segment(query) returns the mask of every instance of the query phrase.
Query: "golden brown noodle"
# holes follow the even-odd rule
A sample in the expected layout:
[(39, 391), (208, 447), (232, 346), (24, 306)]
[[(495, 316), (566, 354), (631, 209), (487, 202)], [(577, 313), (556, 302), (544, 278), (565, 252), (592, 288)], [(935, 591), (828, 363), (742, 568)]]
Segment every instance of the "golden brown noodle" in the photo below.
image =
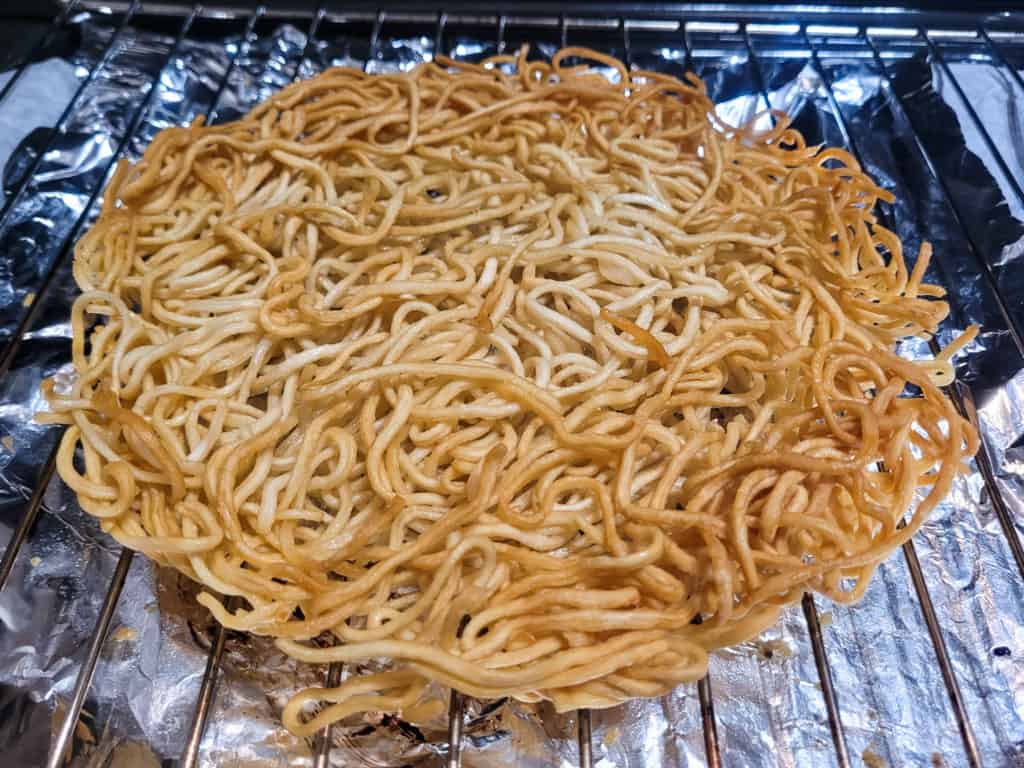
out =
[[(939, 289), (922, 283), (928, 248), (908, 274), (899, 243), (870, 213), (883, 192), (840, 150), (809, 147), (783, 116), (766, 133), (721, 124), (700, 81), (626, 70), (619, 62), (583, 49), (565, 49), (549, 63), (509, 55), (480, 66), (443, 60), (404, 74), (374, 76), (339, 68), (285, 89), (236, 123), (163, 130), (137, 166), (119, 165), (98, 222), (76, 248), (75, 277), (83, 292), (72, 311), (77, 382), (63, 395), (48, 387), (53, 420), (67, 424), (58, 472), (115, 539), (183, 572), (209, 589), (199, 599), (228, 627), (275, 636), (288, 654), (314, 663), (392, 658), (396, 669), (300, 693), (283, 713), (287, 726), (301, 735), (355, 711), (413, 707), (430, 679), (477, 696), (552, 700), (558, 709), (608, 706), (635, 696), (656, 696), (704, 674), (708, 651), (754, 636), (807, 589), (843, 602), (858, 599), (877, 563), (914, 533), (976, 448), (977, 437), (937, 386), (953, 379), (948, 356), (917, 364), (892, 354), (897, 339), (932, 334), (948, 311)], [(618, 83), (570, 62), (578, 56), (615, 69)], [(247, 607), (230, 613), (213, 593), (243, 596)], [(331, 705), (307, 720), (313, 701)]]

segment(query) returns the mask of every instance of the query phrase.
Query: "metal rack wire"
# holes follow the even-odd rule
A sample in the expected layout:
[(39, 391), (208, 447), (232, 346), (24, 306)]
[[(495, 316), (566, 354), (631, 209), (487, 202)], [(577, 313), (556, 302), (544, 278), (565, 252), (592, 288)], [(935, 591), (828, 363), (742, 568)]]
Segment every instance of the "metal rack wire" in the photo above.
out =
[[(506, 49), (509, 26), (546, 30), (561, 42), (586, 43), (593, 32), (612, 42), (631, 64), (636, 30), (657, 29), (677, 37), (685, 52), (687, 69), (694, 58), (689, 36), (694, 32), (737, 34), (753, 66), (756, 83), (765, 104), (773, 103), (761, 66), (762, 41), (779, 39), (806, 52), (806, 62), (822, 80), (833, 116), (848, 150), (861, 161), (861, 151), (848, 125), (823, 59), (831, 41), (854, 42), (868, 51), (890, 96), (890, 106), (912, 125), (914, 119), (891, 82), (886, 47), (891, 40), (914, 40), (922, 45), (953, 86), (972, 123), (1005, 176), (1018, 203), (1024, 206), (1024, 190), (943, 54), (942, 40), (972, 39), (1009, 73), (1016, 86), (1024, 92), (1024, 81), (1008, 60), (1002, 45), (1024, 35), (1024, 17), (1002, 15), (989, 25), (969, 15), (926, 16), (910, 12), (887, 14), (884, 26), (870, 26), (877, 18), (848, 9), (797, 22), (784, 9), (731, 12), (718, 7), (697, 8), (668, 13), (633, 8), (614, 17), (551, 15), (517, 11), (514, 15), (382, 10), (337, 11), (323, 3), (308, 12), (288, 12), (289, 19), (302, 18), (306, 24), (307, 48), (289, 76), (295, 79), (324, 22), (360, 22), (369, 26), (367, 66), (377, 58), (385, 23), (400, 23), (433, 38), (435, 50), (443, 50), (451, 29), (464, 25), (492, 28), (496, 53)], [(197, 20), (207, 15), (239, 20), (242, 40), (207, 107), (212, 120), (229, 77), (257, 37), (257, 25), (277, 12), (263, 5), (251, 11), (209, 6), (132, 2), (94, 4), (73, 0), (64, 7), (34, 46), (35, 52), (63, 27), (76, 10), (88, 8), (121, 15), (103, 53), (48, 134), (46, 148), (58, 141), (92, 81), (107, 65), (123, 32), (144, 15), (181, 19), (165, 63), (171, 60)], [(913, 541), (904, 545), (903, 554), (957, 725), (966, 763), (973, 767), (982, 763), (971, 720)], [(51, 748), (48, 766), (59, 767), (71, 740), (132, 561), (131, 551), (121, 552), (69, 704)], [(842, 715), (815, 598), (805, 594), (802, 609), (824, 703), (836, 764), (842, 768), (852, 765)], [(961, 231), (998, 305), (1017, 349), (1024, 355), (1024, 336), (949, 186), (949, 182), (916, 133), (914, 145)], [(42, 279), (14, 334), (0, 347), (0, 377), (7, 375), (37, 312), (103, 188), (102, 182), (96, 188)], [(228, 634), (221, 627), (214, 632), (189, 734), (181, 754), (181, 766), (191, 768), (197, 764), (204, 731), (215, 697)], [(16, 560), (42, 508), (43, 492), (54, 476), (55, 448), (40, 471), (35, 490), (0, 560), (0, 589), (6, 587)], [(984, 441), (977, 462), (998, 522), (1020, 576), (1024, 577), (1024, 550)], [(716, 722), (712, 681), (707, 677), (697, 685), (708, 766), (722, 766)], [(454, 691), (450, 698), (447, 766), (460, 767), (465, 712), (463, 697)], [(159, 72), (137, 106), (102, 175), (105, 179), (135, 137), (158, 84)], [(42, 151), (0, 207), (0, 226), (31, 186), (46, 150)], [(590, 768), (593, 760), (590, 712), (577, 713), (579, 765)], [(973, 417), (975, 410), (970, 389), (957, 384), (951, 393), (963, 414)], [(314, 766), (328, 766), (330, 726), (317, 737)], [(30, 53), (0, 91), (0, 105), (24, 72), (34, 54)], [(333, 665), (325, 672), (328, 685), (340, 680), (341, 665)]]

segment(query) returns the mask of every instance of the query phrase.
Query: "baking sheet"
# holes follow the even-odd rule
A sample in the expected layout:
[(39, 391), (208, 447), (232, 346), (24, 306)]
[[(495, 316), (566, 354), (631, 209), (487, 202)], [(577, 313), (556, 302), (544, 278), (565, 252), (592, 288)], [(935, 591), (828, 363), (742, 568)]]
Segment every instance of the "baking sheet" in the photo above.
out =
[[(175, 48), (176, 22), (131, 21), (120, 34), (105, 67), (78, 92), (111, 40), (121, 18), (80, 13), (0, 106), (4, 190), (11, 190), (37, 153), (45, 153), (29, 186), (0, 224), (0, 334), (9, 336), (22, 321), (51, 264), (60, 264), (9, 374), (0, 381), (0, 545), (17, 524), (57, 434), (31, 422), (43, 377), (65, 374), (69, 350), (68, 306), (75, 290), (65, 255), (78, 221), (95, 213), (94, 193), (109, 173), (118, 146), (137, 156), (157, 130), (212, 110), (220, 120), (235, 117), (294, 78), (334, 65), (364, 66), (372, 72), (403, 70), (434, 56), (434, 30), (385, 21), (376, 48), (369, 50), (369, 21), (324, 20), (314, 41), (306, 41), (307, 21), (261, 19), (245, 39), (246, 20), (199, 19)], [(912, 254), (925, 236), (936, 246), (931, 278), (947, 286), (953, 310), (942, 341), (972, 322), (984, 329), (959, 366), (977, 402), (979, 419), (997, 480), (1019, 522), (1024, 519), (1024, 360), (995, 298), (993, 281), (1008, 300), (1012, 322), (1024, 322), (1024, 263), (1020, 207), (947, 79), (917, 44), (885, 43), (886, 77), (863, 42), (828, 42), (816, 68), (801, 37), (754, 36), (755, 59), (740, 34), (695, 32), (689, 36), (692, 67), (704, 77), (722, 115), (733, 121), (752, 118), (766, 103), (791, 113), (809, 141), (843, 145), (845, 125), (874, 177), (899, 199), (886, 213)], [(9, 587), (0, 596), (0, 751), (15, 765), (41, 765), (63, 704), (68, 699), (119, 551), (55, 480), (48, 487), (40, 519), (20, 555)], [(1024, 762), (1024, 590), (979, 472), (965, 477), (914, 540), (985, 764), (1014, 765)], [(967, 761), (904, 559), (898, 552), (880, 570), (861, 605), (842, 608), (817, 600), (850, 752), (856, 764), (960, 766)], [(181, 753), (213, 632), (209, 617), (192, 603), (189, 583), (136, 557), (75, 738), (73, 765), (156, 765)], [(835, 757), (804, 618), (796, 606), (759, 640), (716, 654), (710, 670), (724, 764), (751, 766), (818, 766), (834, 764)], [(321, 681), (325, 670), (293, 663), (266, 641), (229, 633), (219, 690), (202, 747), (203, 766), (308, 766), (312, 746), (284, 731), (277, 714), (291, 690)], [(705, 764), (697, 688), (683, 685), (670, 696), (594, 713), (594, 756), (598, 767)], [(578, 765), (575, 716), (506, 702), (469, 702), (463, 759), (466, 766)], [(444, 716), (412, 724), (381, 712), (357, 717), (333, 729), (332, 764), (350, 766), (441, 765), (445, 747)], [(954, 73), (980, 95), (985, 83), (999, 83), (1003, 96), (979, 98), (974, 107), (1006, 147), (1012, 144), (1022, 93), (982, 56), (978, 42), (949, 49)], [(629, 52), (635, 65), (680, 74), (688, 56), (681, 31), (632, 31)], [(448, 27), (442, 42), (450, 56), (476, 59), (498, 48), (482, 27)], [(506, 47), (532, 41), (541, 53), (558, 46), (559, 29), (508, 25)], [(74, 107), (62, 132), (50, 137), (54, 107), (27, 108), (40, 90)], [(915, 130), (932, 156), (969, 231), (967, 238), (914, 140)], [(622, 56), (612, 34), (568, 29), (569, 44), (594, 44)], [(831, 81), (842, 121), (836, 115), (823, 74)], [(138, 113), (138, 132), (126, 135)]]

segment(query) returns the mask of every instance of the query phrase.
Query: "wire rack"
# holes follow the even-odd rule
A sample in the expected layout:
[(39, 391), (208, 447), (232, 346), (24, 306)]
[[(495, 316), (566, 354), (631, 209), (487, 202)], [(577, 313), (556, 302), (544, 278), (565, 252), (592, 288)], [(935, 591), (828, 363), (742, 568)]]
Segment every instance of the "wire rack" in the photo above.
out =
[[(970, 126), (979, 136), (1007, 182), (1013, 202), (1024, 206), (1020, 175), (974, 107), (948, 60), (953, 45), (969, 40), (973, 52), (1006, 72), (1008, 87), (1024, 90), (1024, 81), (1011, 61), (1016, 45), (1024, 39), (1024, 17), (1009, 12), (988, 17), (953, 12), (813, 7), (796, 13), (783, 7), (671, 6), (579, 6), (560, 16), (523, 3), (507, 10), (476, 2), (470, 10), (408, 10), (365, 6), (336, 8), (325, 3), (307, 10), (134, 2), (72, 2), (63, 6), (21, 53), (11, 78), (0, 89), (0, 107), (31, 61), (82, 10), (107, 14), (114, 25), (105, 50), (49, 133), (47, 148), (62, 137), (89, 84), (108, 63), (120, 36), (130, 25), (157, 18), (177, 31), (168, 60), (203, 19), (229, 20), (240, 25), (243, 40), (207, 107), (213, 120), (226, 81), (268, 21), (285, 18), (307, 30), (307, 48), (327, 39), (340, 24), (362, 31), (368, 65), (376, 59), (382, 42), (395, 30), (431, 38), (434, 51), (451, 52), (459, 29), (490, 30), (493, 54), (515, 47), (523, 40), (543, 39), (555, 44), (581, 44), (608, 50), (633, 65), (639, 40), (670, 39), (686, 53), (681, 69), (690, 69), (695, 47), (728, 42), (724, 55), (745, 55), (752, 64), (764, 104), (772, 103), (762, 66), (763, 57), (784, 49), (789, 57), (803, 57), (824, 83), (843, 143), (860, 160), (864, 144), (845, 118), (823, 59), (854, 44), (873, 59), (889, 91), (892, 109), (913, 124), (909, 111), (889, 81), (892, 62), (907, 43), (925, 49), (931, 63), (947, 78), (965, 107)], [(976, 732), (913, 540), (904, 545), (902, 553), (932, 647), (935, 663), (958, 729), (963, 753), (955, 758), (973, 767), (982, 765)], [(131, 550), (122, 549), (70, 698), (51, 746), (49, 767), (61, 765), (88, 693), (133, 557)], [(915, 133), (915, 146), (943, 203), (949, 207), (1017, 351), (1024, 351), (1022, 329), (967, 216), (951, 187), (957, 181), (935, 161), (924, 141)], [(844, 731), (843, 716), (815, 599), (805, 594), (802, 609), (832, 743), (835, 764), (843, 768), (854, 764)], [(42, 275), (15, 332), (1, 343), (0, 377), (7, 376), (30, 329), (103, 187), (100, 179), (82, 213), (65, 236), (58, 257)], [(215, 630), (180, 765), (187, 768), (197, 765), (204, 731), (212, 709), (228, 632)], [(1024, 551), (1011, 508), (984, 441), (976, 462), (1017, 577), (1024, 575)], [(43, 507), (44, 492), (54, 478), (56, 449), (44, 461), (35, 489), (0, 559), (0, 589), (6, 587), (17, 559)], [(707, 765), (722, 766), (712, 680), (706, 677), (697, 685)], [(464, 699), (454, 691), (450, 696), (447, 766), (460, 767), (464, 722)], [(159, 73), (147, 88), (109, 162), (111, 167), (130, 145), (156, 90)], [(1, 224), (31, 183), (46, 153), (40, 151), (0, 207)], [(578, 712), (578, 763), (585, 768), (594, 765), (590, 711)], [(971, 388), (958, 384), (951, 393), (963, 414), (976, 415)], [(317, 739), (314, 766), (326, 768), (331, 740), (329, 727)], [(341, 666), (333, 665), (325, 672), (328, 685), (340, 679)], [(301, 75), (301, 61), (288, 76)]]

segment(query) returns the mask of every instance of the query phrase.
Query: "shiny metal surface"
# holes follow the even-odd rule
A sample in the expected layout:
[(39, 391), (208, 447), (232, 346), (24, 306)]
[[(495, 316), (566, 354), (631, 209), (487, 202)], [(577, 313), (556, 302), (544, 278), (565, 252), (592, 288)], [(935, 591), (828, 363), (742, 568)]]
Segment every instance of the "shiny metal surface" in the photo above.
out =
[(710, 676), (706, 676), (697, 683), (700, 706), (700, 713), (703, 728), (705, 755), (708, 768), (720, 768), (722, 761), (715, 717)]
[[(984, 128), (984, 124), (968, 98), (961, 85), (953, 74), (940, 49), (930, 33), (926, 30), (922, 30), (921, 34), (929, 49), (932, 59), (942, 69), (971, 120), (979, 130), (979, 134), (1011, 187), (1018, 201), (1024, 204), (1024, 191), (1014, 173), (1008, 166), (1004, 158), (997, 148), (992, 137)], [(1010, 71), (1017, 74), (1011, 67)]]
[(47, 768), (59, 768), (66, 762), (69, 745), (83, 708), (103, 646), (106, 641), (116, 606), (121, 594), (133, 557), (133, 552), (127, 549), (123, 549), (113, 576), (82, 667), (78, 673), (73, 693), (61, 720), (46, 764)]
[(62, 28), (78, 4), (78, 0), (70, 0), (33, 47), (30, 53), (18, 66), (11, 77), (0, 87), (0, 104), (7, 96), (11, 92), (30, 64), (38, 55), (47, 49), (48, 42), (52, 42), (53, 36)]
[[(313, 768), (329, 768), (333, 725), (329, 724), (318, 734), (315, 746)], [(330, 663), (325, 681), (325, 687), (330, 688), (338, 686), (342, 679), (343, 667), (342, 663)]]
[[(1024, 197), (1020, 195), (1024, 20), (1010, 14), (991, 20), (948, 14), (935, 23), (912, 13), (895, 13), (871, 29), (852, 12), (814, 8), (804, 26), (760, 10), (730, 17), (726, 7), (694, 6), (692, 13), (597, 16), (424, 10), (400, 14), (374, 10), (280, 14), (261, 7), (240, 13), (207, 6), (191, 20), (172, 5), (82, 2), (40, 37), (34, 54), (0, 82), (0, 125), (20, 143), (2, 162), (5, 202), (0, 214), (0, 537), (0, 713), (0, 752), (17, 765), (43, 765), (53, 738), (65, 740), (77, 765), (109, 759), (142, 766), (185, 755), (183, 766), (380, 766), (421, 765), (625, 766), (1014, 765), (1024, 758), (1024, 349)], [(905, 355), (928, 354), (971, 322), (983, 325), (978, 339), (957, 359), (961, 377), (952, 394), (980, 428), (984, 451), (901, 557), (883, 564), (860, 606), (832, 606), (808, 596), (760, 639), (714, 655), (709, 678), (657, 701), (638, 701), (607, 711), (560, 716), (541, 705), (476, 701), (433, 689), (415, 723), (378, 712), (338, 723), (310, 743), (284, 732), (277, 715), (292, 690), (338, 680), (341, 668), (315, 669), (286, 660), (266, 638), (227, 637), (194, 604), (188, 583), (141, 561), (133, 570), (51, 472), (57, 432), (31, 422), (42, 378), (67, 376), (67, 307), (76, 291), (69, 271), (70, 246), (92, 217), (109, 170), (120, 156), (135, 158), (159, 129), (203, 113), (230, 120), (293, 79), (339, 64), (378, 72), (407, 69), (441, 51), (472, 60), (526, 41), (602, 47), (640, 68), (701, 74), (724, 119), (743, 121), (769, 105), (789, 112), (810, 143), (844, 144), (898, 201), (880, 211), (880, 220), (900, 233), (910, 259), (924, 237), (936, 245), (929, 279), (947, 287), (952, 312), (934, 344), (907, 344)], [(54, 94), (47, 117), (22, 108), (34, 88)]]
[[(103, 73), (105, 68), (117, 51), (121, 35), (137, 10), (141, 0), (135, 0), (126, 10), (120, 23), (113, 31), (101, 57), (88, 71), (82, 80), (78, 90), (48, 134), (47, 140), (43, 150), (37, 153), (32, 163), (24, 172), (22, 182), (14, 192), (6, 195), (0, 213), (0, 225), (4, 222), (13, 207), (20, 199), (20, 195), (28, 189), (35, 173), (41, 165), (46, 154), (55, 144), (62, 134), (66, 133), (69, 122), (79, 107), (79, 101), (97, 76)], [(15, 85), (15, 79), (11, 77), (11, 85)], [(3, 355), (4, 360), (9, 356)]]
[(56, 464), (56, 450), (50, 452), (50, 454), (36, 482), (35, 489), (32, 494), (25, 509), (4, 550), (3, 556), (0, 560), (0, 592), (5, 588), (12, 572), (15, 560), (33, 525), (42, 506), (43, 497), (47, 486), (54, 475)]
[(228, 633), (223, 626), (217, 626), (214, 633), (194, 710), (193, 717), (180, 759), (180, 768), (195, 768), (199, 759), (200, 747), (216, 692), (222, 658)]
[[(951, 665), (928, 588), (921, 571), (920, 564), (912, 540), (902, 547), (912, 581), (936, 655), (936, 661), (951, 702), (962, 741), (968, 765), (974, 768), (980, 765), (980, 758), (970, 719), (965, 708), (957, 677)], [(848, 760), (839, 724), (839, 716), (835, 693), (832, 687), (823, 645), (820, 640), (820, 628), (816, 634), (814, 627), (817, 621), (813, 598), (804, 599), (804, 608), (810, 630), (820, 677), (824, 680), (829, 680), (829, 684), (823, 688), (839, 764), (844, 765)], [(803, 38), (811, 50), (811, 60), (817, 74), (821, 77), (846, 148), (850, 150), (859, 163), (864, 163), (859, 150), (850, 137), (850, 132), (835, 96), (835, 87), (822, 64), (817, 50), (805, 29)], [(882, 218), (883, 224), (892, 225), (891, 217), (885, 214)], [(837, 728), (841, 737), (836, 738)]]
[(828, 717), (829, 728), (835, 752), (836, 762), (839, 768), (848, 768), (850, 761), (839, 706), (825, 649), (820, 620), (813, 596), (805, 592), (801, 604), (807, 625)]
[(585, 709), (577, 711), (577, 735), (579, 755), (579, 764), (580, 768), (592, 768), (593, 764), (592, 735), (592, 729), (591, 714), (590, 710)]
[(447, 768), (462, 768), (462, 746), (464, 723), (464, 696), (453, 689), (449, 695), (448, 721), (447, 732), (447, 751), (446, 764)]
[(935, 648), (937, 665), (940, 671), (951, 702), (962, 741), (967, 763), (972, 768), (978, 768), (981, 764), (981, 758), (977, 742), (956, 674), (953, 669), (930, 594), (922, 572), (920, 562), (912, 540), (903, 545), (903, 550), (915, 589), (921, 602), (921, 609), (931, 638)]

